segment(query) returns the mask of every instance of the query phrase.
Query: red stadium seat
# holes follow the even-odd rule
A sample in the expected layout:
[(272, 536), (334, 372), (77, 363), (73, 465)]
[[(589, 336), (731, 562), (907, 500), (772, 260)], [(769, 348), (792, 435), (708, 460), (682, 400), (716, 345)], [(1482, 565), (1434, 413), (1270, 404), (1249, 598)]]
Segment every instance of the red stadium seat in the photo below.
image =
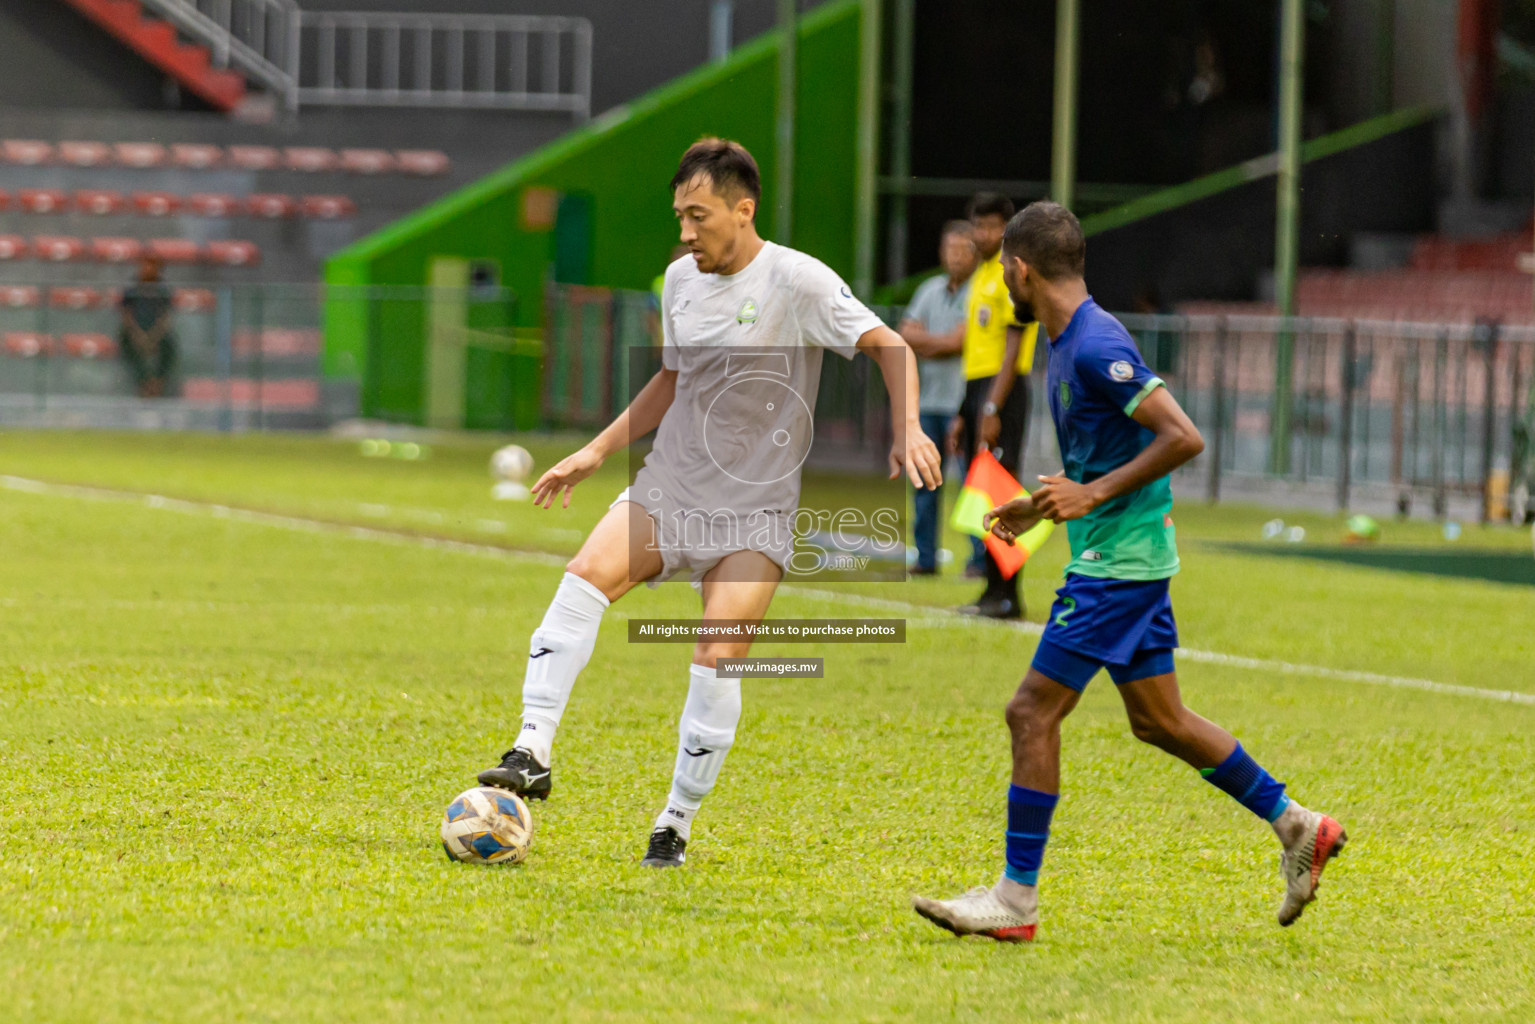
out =
[(205, 169), (217, 166), (223, 161), (224, 151), (218, 145), (204, 144), (177, 143), (170, 146), (171, 162), (176, 167), (192, 169)]
[(28, 244), (25, 238), (17, 235), (0, 234), (0, 261), (24, 259), (29, 250)]
[(165, 163), (167, 155), (166, 147), (158, 143), (123, 142), (114, 144), (113, 150), (116, 160), (120, 165), (128, 167), (145, 168), (159, 167)]
[(217, 302), (215, 294), (212, 290), (200, 288), (181, 288), (173, 291), (173, 306), (178, 312), (200, 313), (211, 312), (216, 308)]
[(149, 216), (168, 216), (178, 211), (181, 204), (181, 197), (173, 193), (158, 191), (142, 191), (133, 193), (131, 197), (134, 208), (141, 214)]
[(0, 155), (6, 162), (27, 166), (35, 166), (49, 163), (53, 159), (54, 149), (49, 143), (36, 140), (27, 140), (7, 139), (0, 142)]
[(228, 266), (253, 266), (259, 263), (261, 254), (258, 246), (251, 242), (242, 240), (217, 240), (208, 242), (205, 248), (205, 257), (209, 263)]
[(226, 217), (237, 216), (244, 212), (244, 205), (240, 199), (232, 195), (219, 193), (194, 193), (187, 198), (187, 209), (196, 216), (225, 218)]
[(81, 189), (74, 192), (74, 205), (79, 211), (95, 215), (105, 215), (121, 213), (126, 209), (127, 203), (121, 193), (113, 190), (93, 189)]
[(109, 357), (115, 354), (117, 347), (113, 338), (109, 334), (98, 332), (65, 333), (61, 339), (66, 354), (70, 357), (89, 360)]
[(110, 263), (121, 263), (134, 262), (142, 256), (143, 244), (136, 239), (128, 237), (103, 236), (91, 239), (90, 246), (91, 257), (99, 262)]
[(287, 147), (284, 151), (284, 164), (290, 170), (305, 172), (320, 172), (334, 170), (339, 162), (336, 154), (332, 149), (321, 147)]
[(301, 209), (304, 216), (313, 219), (331, 220), (351, 217), (356, 211), (355, 205), (349, 197), (338, 195), (305, 195), (301, 201)]
[(69, 205), (69, 195), (60, 189), (30, 188), (17, 191), (18, 205), (27, 212), (42, 214), (65, 212)]
[(34, 236), (31, 247), (36, 259), (51, 262), (61, 262), (78, 261), (85, 256), (85, 245), (81, 239), (70, 236)]
[(249, 170), (268, 170), (277, 168), (281, 162), (281, 155), (277, 149), (267, 146), (234, 145), (227, 148), (226, 155), (228, 163), (239, 168)]
[(250, 216), (268, 219), (280, 219), (294, 216), (298, 207), (292, 197), (284, 194), (254, 193), (246, 197), (246, 207)]
[(10, 193), (0, 188), (0, 211), (3, 211), (9, 207), (11, 202), (11, 198)]
[(38, 287), (27, 285), (2, 285), (0, 289), (0, 306), (11, 308), (34, 308), (38, 306), (41, 300), (41, 293)]
[(4, 334), (4, 346), (6, 351), (12, 355), (24, 358), (33, 358), (49, 354), (53, 349), (53, 339), (49, 334), (33, 331), (11, 331)]
[(64, 163), (80, 167), (95, 167), (106, 166), (112, 162), (112, 150), (106, 143), (94, 141), (63, 141), (58, 144), (57, 150), (59, 159)]
[(201, 254), (198, 244), (190, 239), (180, 238), (156, 238), (149, 240), (147, 244), (148, 252), (167, 263), (178, 264), (192, 264), (198, 262)]
[(379, 174), (393, 171), (396, 167), (396, 160), (387, 150), (377, 149), (343, 149), (340, 153), (340, 164), (342, 169), (352, 173), (365, 174)]
[(399, 170), (407, 174), (428, 176), (444, 174), (450, 169), (451, 162), (445, 153), (433, 150), (395, 150), (395, 155)]
[(59, 286), (50, 288), (48, 294), (48, 305), (54, 308), (76, 310), (97, 309), (102, 303), (102, 294), (93, 288), (76, 286)]

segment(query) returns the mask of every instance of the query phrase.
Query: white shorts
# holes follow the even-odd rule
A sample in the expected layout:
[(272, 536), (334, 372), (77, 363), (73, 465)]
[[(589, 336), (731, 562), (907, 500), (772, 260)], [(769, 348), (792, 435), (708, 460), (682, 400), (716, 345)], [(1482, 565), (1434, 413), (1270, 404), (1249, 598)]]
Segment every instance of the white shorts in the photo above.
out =
[(662, 559), (662, 570), (645, 583), (653, 588), (685, 572), (695, 588), (700, 590), (704, 576), (725, 557), (739, 551), (758, 551), (785, 572), (794, 549), (791, 517), (785, 513), (765, 510), (751, 513), (742, 522), (736, 514), (721, 510), (711, 515), (695, 507), (685, 507), (669, 498), (653, 476), (643, 467), (636, 476), (634, 484), (624, 489), (610, 505), (610, 509), (622, 502), (632, 502), (644, 508), (656, 525), (657, 542)]

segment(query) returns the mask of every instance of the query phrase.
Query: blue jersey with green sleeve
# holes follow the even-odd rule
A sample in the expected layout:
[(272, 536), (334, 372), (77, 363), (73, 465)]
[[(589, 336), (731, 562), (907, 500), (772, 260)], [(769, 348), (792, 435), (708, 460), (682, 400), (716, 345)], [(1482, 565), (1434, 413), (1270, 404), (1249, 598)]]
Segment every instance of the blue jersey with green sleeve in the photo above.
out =
[[(1088, 483), (1131, 461), (1150, 444), (1154, 434), (1131, 417), (1142, 400), (1163, 382), (1147, 368), (1126, 328), (1089, 298), (1079, 307), (1061, 336), (1050, 341), (1046, 381), (1051, 411), (1067, 478), (1079, 483)], [(1157, 580), (1173, 576), (1179, 569), (1171, 512), (1172, 498), (1169, 478), (1164, 477), (1107, 502), (1067, 526), (1072, 558), (1065, 571), (1089, 577), (1130, 580)]]

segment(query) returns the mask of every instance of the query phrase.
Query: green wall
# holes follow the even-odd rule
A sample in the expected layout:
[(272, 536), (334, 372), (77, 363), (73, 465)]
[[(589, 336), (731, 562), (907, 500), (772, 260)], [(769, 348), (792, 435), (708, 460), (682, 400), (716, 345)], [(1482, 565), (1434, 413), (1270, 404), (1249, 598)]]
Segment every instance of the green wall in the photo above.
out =
[[(517, 294), (516, 321), (524, 329), (542, 326), (545, 280), (558, 255), (564, 274), (578, 283), (644, 289), (662, 269), (678, 234), (667, 186), (682, 150), (703, 134), (736, 138), (757, 157), (765, 187), (774, 182), (774, 114), (778, 34), (774, 31), (738, 49), (728, 61), (690, 73), (346, 248), (327, 261), (324, 278), (329, 285), (425, 285), (432, 259), (442, 255), (498, 262), (503, 284)], [(846, 277), (853, 272), (859, 17), (858, 0), (835, 0), (803, 18), (799, 31), (793, 244), (823, 260)], [(347, 298), (326, 304), (324, 369), (327, 376), (361, 378), (364, 414), (421, 421), (424, 392), (422, 372), (427, 341), (424, 315)], [(471, 380), (466, 393), (468, 422), (529, 427), (537, 421), (538, 372), (536, 356), (494, 364), (514, 379), (493, 387)], [(563, 230), (533, 229), (524, 225), (524, 194), (531, 187), (558, 191)], [(757, 221), (765, 236), (772, 238), (774, 198), (765, 193)], [(515, 409), (479, 407), (510, 401)], [(471, 374), (487, 365), (470, 359)]]

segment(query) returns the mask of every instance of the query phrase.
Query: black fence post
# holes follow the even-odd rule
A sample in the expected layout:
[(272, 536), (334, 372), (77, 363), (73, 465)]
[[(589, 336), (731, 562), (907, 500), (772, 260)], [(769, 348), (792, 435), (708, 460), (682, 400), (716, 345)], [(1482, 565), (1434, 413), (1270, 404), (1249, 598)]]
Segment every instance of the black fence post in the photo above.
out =
[(1341, 383), (1342, 387), (1340, 415), (1339, 460), (1337, 502), (1339, 511), (1344, 513), (1348, 510), (1351, 483), (1352, 431), (1356, 368), (1356, 322), (1350, 319), (1345, 327), (1342, 339), (1343, 358)]
[[(1214, 417), (1210, 450), (1210, 465), (1207, 486), (1207, 501), (1213, 505), (1219, 503), (1224, 436), (1225, 384), (1225, 359), (1227, 343), (1227, 318), (1223, 315), (1216, 320), (1214, 339), (1213, 364), (1213, 381)], [(1188, 340), (1187, 336), (1180, 338), (1180, 347), (1187, 350)], [(1188, 321), (1186, 317), (1183, 322), (1183, 330), (1186, 336), (1188, 330)]]
[(1484, 324), (1484, 409), (1483, 413), (1481, 510), (1480, 522), (1484, 525), (1491, 520), (1490, 493), (1496, 412), (1496, 357), (1501, 324), (1494, 318)]

